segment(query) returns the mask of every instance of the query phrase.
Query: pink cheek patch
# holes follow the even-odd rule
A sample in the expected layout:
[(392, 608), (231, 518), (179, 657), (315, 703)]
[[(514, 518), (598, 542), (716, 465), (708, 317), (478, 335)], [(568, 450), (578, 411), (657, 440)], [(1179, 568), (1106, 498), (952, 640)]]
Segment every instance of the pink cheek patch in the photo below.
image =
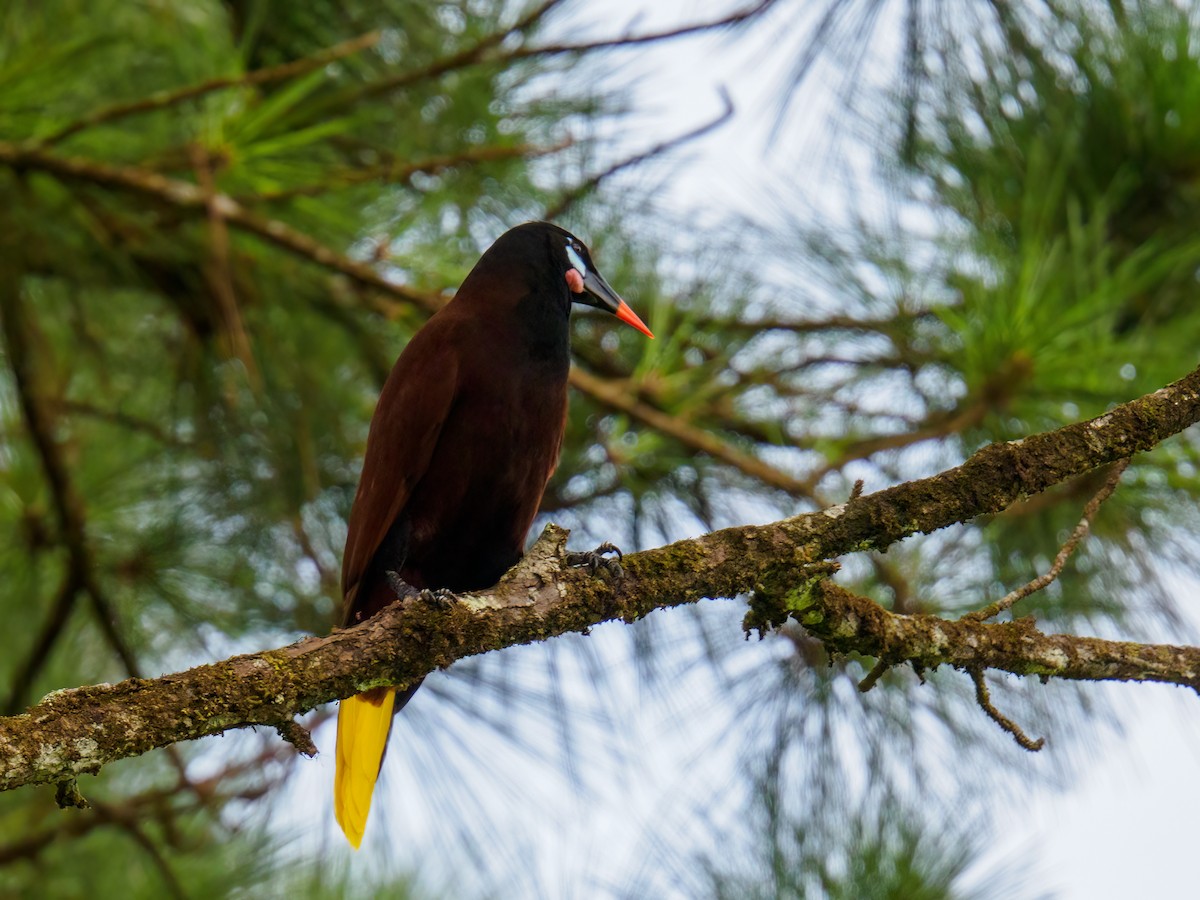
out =
[(584, 289), (584, 278), (576, 269), (572, 268), (566, 271), (565, 278), (568, 286), (571, 291), (575, 293), (582, 293)]

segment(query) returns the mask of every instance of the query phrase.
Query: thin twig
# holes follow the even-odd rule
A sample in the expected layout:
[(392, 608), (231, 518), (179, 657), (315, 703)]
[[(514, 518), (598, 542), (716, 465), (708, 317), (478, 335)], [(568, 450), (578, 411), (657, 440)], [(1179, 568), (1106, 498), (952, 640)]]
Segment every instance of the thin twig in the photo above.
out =
[(219, 317), (222, 321), (221, 333), (227, 344), (226, 349), (230, 356), (241, 361), (252, 385), (261, 390), (262, 383), (240, 312), (230, 259), (229, 233), (218, 200), (219, 195), (212, 174), (212, 165), (206, 149), (198, 142), (190, 146), (193, 167), (200, 188), (206, 196), (209, 240), (209, 262), (203, 269), (212, 294), (217, 303)]
[(429, 158), (412, 163), (391, 162), (383, 165), (354, 169), (332, 174), (316, 183), (240, 196), (236, 199), (247, 204), (275, 202), (306, 196), (315, 196), (335, 190), (373, 181), (385, 184), (408, 185), (416, 174), (436, 175), (451, 169), (483, 162), (493, 162), (516, 158), (533, 159), (562, 151), (573, 144), (573, 139), (567, 138), (551, 145), (522, 144), (511, 146), (490, 146), (469, 148), (458, 153)]
[(65, 181), (78, 182), (148, 197), (175, 208), (207, 212), (211, 203), (215, 204), (227, 224), (325, 268), (342, 273), (365, 285), (379, 289), (431, 312), (440, 308), (444, 302), (440, 296), (417, 292), (390, 281), (366, 264), (360, 263), (334, 251), (322, 243), (282, 222), (256, 214), (225, 193), (210, 197), (197, 185), (136, 167), (116, 166), (76, 157), (67, 157), (22, 145), (0, 142), (0, 163), (18, 170), (39, 170)]
[(813, 482), (795, 477), (724, 441), (713, 433), (646, 404), (622, 386), (605, 381), (574, 365), (569, 374), (570, 385), (607, 406), (626, 414), (695, 450), (708, 454), (773, 487), (799, 497), (811, 497), (815, 488)]
[(723, 86), (719, 91), (725, 107), (723, 111), (714, 119), (685, 133), (659, 143), (646, 150), (617, 162), (587, 179), (569, 190), (544, 212), (543, 219), (554, 220), (562, 215), (583, 196), (592, 191), (603, 181), (620, 172), (677, 148), (703, 136), (718, 128), (731, 119), (734, 112), (734, 106), (727, 90)]
[(73, 808), (82, 809), (90, 809), (90, 804), (78, 789), (77, 779), (69, 778), (59, 782), (56, 786), (55, 797), (56, 806), (61, 809)]
[(63, 412), (92, 419), (133, 431), (144, 433), (163, 445), (171, 447), (184, 447), (188, 444), (153, 422), (116, 410), (105, 409), (87, 402), (64, 397), (60, 405)]
[(53, 648), (69, 619), (83, 585), (74, 567), (69, 566), (63, 581), (44, 623), (26, 658), (13, 675), (9, 692), (2, 708), (3, 715), (14, 715), (21, 711), (29, 697), (34, 681), (46, 663)]
[[(493, 48), (504, 43), (511, 36), (528, 30), (564, 0), (545, 0), (507, 29), (499, 30), (483, 37), (473, 45), (416, 70), (405, 72), (360, 86), (352, 92), (334, 98), (339, 105), (352, 105), (365, 98), (387, 93), (482, 62)], [(499, 56), (504, 60), (516, 58), (513, 53), (507, 53)]]
[(525, 59), (574, 54), (655, 43), (733, 26), (744, 22), (764, 12), (775, 0), (763, 0), (743, 10), (714, 19), (669, 29), (637, 35), (627, 35), (587, 42), (546, 44), (535, 46), (519, 46), (507, 51), (493, 52), (513, 35), (526, 32), (562, 1), (547, 0), (509, 28), (486, 36), (471, 46), (416, 70), (405, 72), (364, 85), (349, 94), (335, 98), (339, 105), (355, 103), (363, 98), (391, 92), (480, 63), (508, 63)]
[(870, 691), (884, 674), (891, 668), (894, 663), (886, 658), (880, 658), (858, 685), (859, 691), (864, 693)]
[[(103, 635), (108, 643), (122, 663), (128, 675), (137, 678), (142, 674), (133, 649), (124, 637), (115, 608), (100, 587), (93, 570), (89, 568), (84, 573), (84, 588)], [(183, 766), (181, 760), (177, 764)]]
[(218, 77), (171, 91), (160, 91), (134, 101), (116, 104), (100, 109), (36, 142), (38, 146), (51, 146), (86, 129), (135, 114), (163, 109), (212, 92), (232, 87), (253, 86), (284, 80), (308, 73), (337, 60), (372, 47), (380, 40), (381, 32), (372, 31), (319, 51), (302, 59), (237, 75)]
[(621, 48), (666, 41), (705, 32), (723, 29), (743, 23), (765, 12), (776, 0), (762, 0), (739, 11), (713, 19), (658, 31), (635, 35), (624, 35), (612, 38), (586, 42), (551, 44), (518, 48), (510, 54), (504, 54), (502, 58), (506, 60), (543, 56), (589, 52), (601, 49)]
[[(832, 472), (842, 469), (850, 462), (865, 459), (881, 451), (903, 449), (921, 442), (959, 433), (980, 423), (992, 407), (984, 397), (964, 407), (929, 419), (920, 427), (911, 431), (868, 438), (851, 443), (836, 456), (811, 475), (812, 482), (816, 483)], [(860, 361), (851, 361), (857, 365)]]
[(985, 683), (983, 670), (979, 668), (972, 668), (968, 670), (975, 686), (977, 702), (984, 712), (1005, 731), (1011, 735), (1020, 747), (1033, 753), (1044, 748), (1045, 738), (1031, 739), (1025, 733), (1016, 723), (1002, 714), (991, 702), (989, 691)]
[(51, 413), (42, 396), (42, 381), (39, 376), (34, 331), (15, 280), (5, 278), (0, 287), (0, 324), (14, 387), (30, 441), (38, 455), (58, 519), (60, 540), (67, 548), (68, 568), (49, 617), (29, 657), (19, 670), (4, 708), (15, 713), (25, 698), (22, 692), (28, 690), (47, 661), (73, 610), (79, 595), (85, 589), (88, 571), (92, 564), (86, 539), (83, 503), (71, 479), (55, 434)]
[(870, 554), (868, 558), (874, 572), (875, 578), (892, 594), (891, 611), (898, 614), (907, 615), (928, 611), (914, 594), (912, 586), (904, 575), (898, 571), (899, 563), (895, 558), (890, 561), (878, 554)]
[(340, 584), (339, 575), (324, 562), (321, 555), (313, 544), (304, 523), (301, 515), (297, 513), (292, 518), (291, 522), (293, 535), (300, 549), (317, 570), (323, 592), (330, 597), (338, 596)]
[(1128, 458), (1114, 463), (1102, 487), (1085, 506), (1081, 519), (1067, 540), (1060, 549), (1050, 569), (1045, 573), (1009, 593), (999, 600), (980, 610), (967, 614), (964, 619), (974, 621), (985, 621), (1009, 609), (1022, 599), (1047, 587), (1059, 576), (1066, 562), (1090, 530), (1091, 523), (1101, 506), (1113, 493), (1130, 462)]
[(722, 333), (739, 333), (748, 332), (754, 334), (775, 330), (804, 334), (818, 334), (830, 331), (868, 331), (887, 335), (923, 321), (933, 321), (937, 318), (931, 309), (915, 312), (897, 311), (895, 315), (879, 318), (858, 317), (849, 315), (833, 315), (823, 319), (792, 320), (774, 317), (736, 318), (707, 315), (696, 316), (692, 321), (696, 327), (712, 329)]
[(298, 753), (311, 758), (317, 755), (318, 749), (312, 739), (310, 731), (293, 720), (289, 719), (276, 724), (275, 728), (281, 738), (293, 745)]
[(117, 824), (124, 831), (129, 834), (136, 844), (141, 847), (158, 871), (170, 896), (178, 900), (187, 900), (188, 895), (168, 861), (156, 845), (145, 832), (138, 821), (131, 819), (124, 819)]
[[(293, 757), (292, 751), (273, 741), (265, 740), (262, 752), (251, 758), (230, 763), (212, 775), (198, 782), (180, 782), (163, 787), (155, 787), (126, 798), (119, 805), (99, 801), (92, 803), (88, 812), (53, 819), (52, 827), (26, 833), (7, 844), (0, 844), (0, 867), (19, 861), (35, 860), (54, 843), (82, 837), (101, 827), (132, 821), (156, 821), (169, 833), (173, 819), (205, 810), (218, 809), (231, 800), (257, 800), (278, 780), (278, 776), (250, 786), (222, 790), (223, 785), (251, 772), (262, 773), (269, 762), (284, 762)], [(191, 800), (180, 800), (181, 790), (186, 788), (191, 795)]]

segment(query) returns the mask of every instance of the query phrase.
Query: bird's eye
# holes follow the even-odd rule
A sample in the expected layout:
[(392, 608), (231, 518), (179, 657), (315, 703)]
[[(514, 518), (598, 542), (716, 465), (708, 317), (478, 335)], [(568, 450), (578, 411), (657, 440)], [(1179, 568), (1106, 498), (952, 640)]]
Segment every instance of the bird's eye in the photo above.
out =
[(568, 241), (566, 247), (566, 252), (568, 260), (574, 269), (582, 275), (586, 276), (588, 272), (587, 267), (580, 253), (581, 247), (577, 242)]

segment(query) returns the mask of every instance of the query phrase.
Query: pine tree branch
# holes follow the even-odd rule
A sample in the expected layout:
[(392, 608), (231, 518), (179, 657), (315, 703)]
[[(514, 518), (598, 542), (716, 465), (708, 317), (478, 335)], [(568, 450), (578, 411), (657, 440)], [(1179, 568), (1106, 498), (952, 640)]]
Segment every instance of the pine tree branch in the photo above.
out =
[(530, 46), (519, 43), (510, 49), (504, 49), (515, 35), (524, 35), (560, 4), (562, 0), (546, 0), (509, 28), (489, 34), (470, 46), (418, 69), (399, 73), (358, 87), (336, 99), (338, 105), (344, 106), (357, 103), (364, 99), (389, 93), (459, 70), (481, 64), (510, 64), (524, 59), (543, 58), (625, 48), (675, 40), (682, 37), (734, 27), (763, 14), (776, 0), (762, 0), (746, 8), (711, 19), (657, 31), (638, 34), (629, 34), (591, 41), (554, 43)]
[(627, 34), (605, 39), (574, 43), (569, 42), (517, 48), (512, 54), (512, 58), (523, 58), (588, 52), (600, 49), (615, 49), (668, 41), (696, 34), (727, 29), (744, 23), (766, 12), (776, 0), (760, 0), (755, 3), (739, 10), (712, 19), (640, 34)]
[(660, 142), (647, 149), (620, 159), (569, 189), (544, 211), (542, 218), (551, 221), (562, 216), (583, 197), (595, 191), (601, 183), (619, 173), (675, 150), (716, 130), (732, 119), (734, 112), (733, 102), (726, 89), (722, 87), (720, 93), (724, 108), (717, 117), (686, 132)]
[(317, 183), (299, 185), (271, 191), (266, 190), (237, 198), (246, 204), (275, 203), (301, 197), (317, 196), (365, 183), (409, 185), (417, 174), (437, 175), (450, 170), (483, 163), (519, 159), (530, 160), (560, 152), (573, 145), (573, 139), (567, 138), (549, 145), (518, 144), (509, 146), (495, 145), (469, 147), (459, 152), (432, 157), (413, 162), (394, 160), (375, 166), (366, 166), (330, 172)]
[(371, 31), (335, 45), (303, 58), (267, 68), (229, 76), (222, 76), (172, 90), (159, 91), (137, 100), (107, 106), (63, 127), (42, 139), (35, 141), (38, 146), (49, 146), (60, 142), (84, 130), (134, 115), (164, 109), (226, 88), (262, 85), (299, 77), (338, 60), (370, 48), (379, 42), (382, 34), (378, 31)]
[(695, 450), (712, 456), (771, 487), (782, 490), (796, 497), (811, 497), (815, 489), (816, 481), (796, 477), (725, 441), (712, 432), (692, 424), (681, 418), (644, 403), (623, 384), (604, 380), (573, 364), (568, 380), (573, 387), (609, 408), (623, 413)]
[(623, 558), (625, 575), (616, 582), (563, 566), (567, 532), (551, 525), (526, 558), (493, 589), (464, 595), (446, 608), (415, 601), (394, 605), (361, 625), (273, 650), (242, 656), (155, 679), (139, 679), (54, 692), (24, 715), (0, 718), (0, 791), (35, 783), (60, 782), (154, 748), (254, 724), (278, 725), (316, 706), (381, 685), (404, 684), (468, 656), (588, 628), (617, 618), (631, 623), (654, 610), (715, 598), (752, 594), (746, 627), (764, 629), (796, 617), (832, 651), (861, 653), (892, 661), (910, 660), (923, 668), (950, 665), (981, 672), (989, 668), (1020, 674), (1087, 680), (1154, 681), (1200, 688), (1200, 648), (1149, 645), (1040, 633), (1029, 619), (999, 624), (894, 614), (835, 585), (825, 578), (836, 566), (825, 561), (844, 554), (886, 547), (908, 536), (1002, 511), (1014, 502), (1064, 480), (1149, 449), (1200, 420), (1200, 368), (1171, 386), (1116, 407), (1101, 417), (1021, 440), (987, 446), (955, 469), (848, 501), (839, 506), (765, 525), (730, 528)]
[(66, 182), (80, 183), (144, 197), (168, 206), (208, 215), (215, 210), (229, 227), (251, 234), (292, 254), (433, 312), (444, 303), (440, 297), (408, 289), (386, 278), (369, 265), (349, 258), (282, 221), (259, 215), (225, 193), (210, 194), (194, 183), (167, 177), (148, 169), (132, 166), (117, 166), (81, 157), (61, 155), (32, 146), (0, 141), (0, 163), (17, 171), (40, 171)]

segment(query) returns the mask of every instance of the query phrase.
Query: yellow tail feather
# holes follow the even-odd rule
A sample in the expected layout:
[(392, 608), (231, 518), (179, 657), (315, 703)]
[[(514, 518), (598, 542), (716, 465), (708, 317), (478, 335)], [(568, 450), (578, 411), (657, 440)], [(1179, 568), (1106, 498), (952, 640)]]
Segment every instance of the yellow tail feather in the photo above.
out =
[(338, 713), (334, 798), (335, 816), (350, 844), (357, 850), (360, 846), (369, 812), (372, 798), (392, 720), (395, 692), (391, 689), (377, 689), (341, 701)]

